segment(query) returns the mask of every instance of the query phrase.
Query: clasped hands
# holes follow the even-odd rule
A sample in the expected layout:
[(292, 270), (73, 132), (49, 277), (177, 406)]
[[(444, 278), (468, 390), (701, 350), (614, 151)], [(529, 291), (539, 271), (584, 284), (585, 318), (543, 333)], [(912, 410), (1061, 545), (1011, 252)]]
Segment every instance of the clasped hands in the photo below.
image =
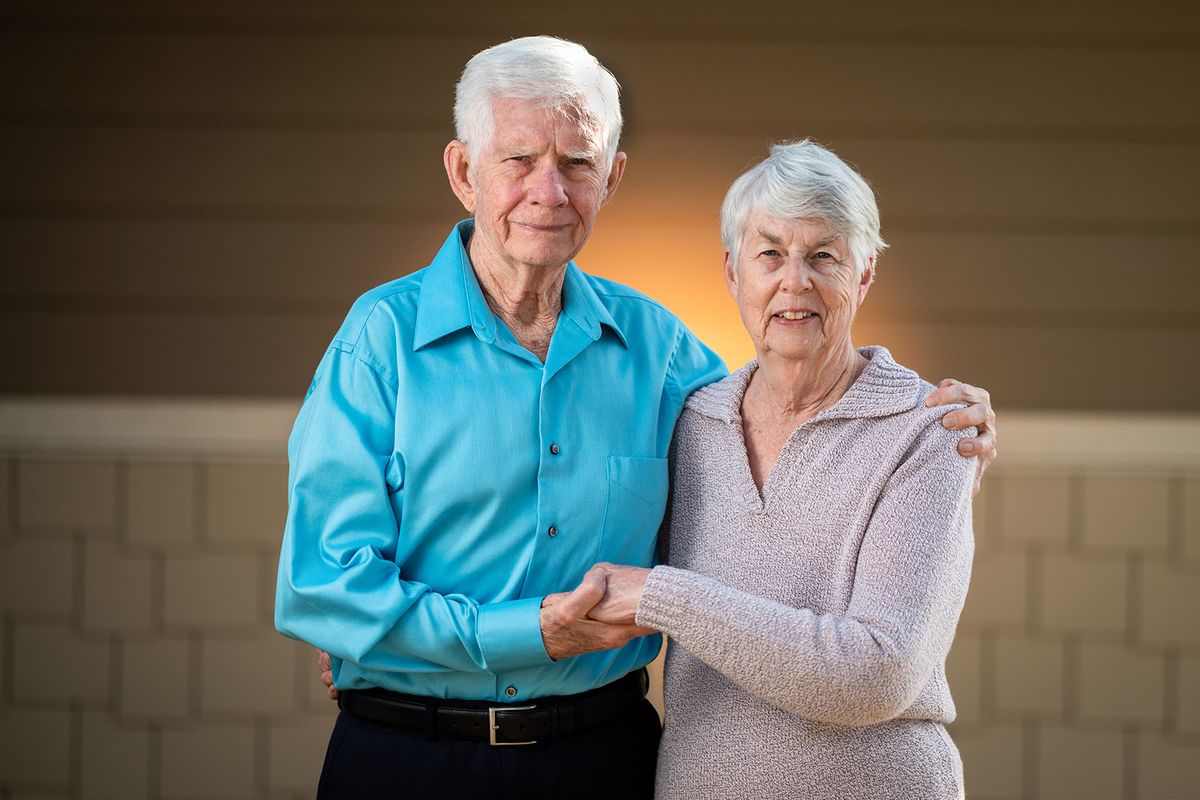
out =
[[(555, 660), (584, 653), (620, 647), (632, 639), (657, 632), (653, 629), (635, 625), (636, 612), (649, 569), (600, 563), (587, 572), (576, 590), (548, 595), (543, 600), (540, 619), (543, 641), (548, 655)], [(330, 698), (337, 699), (339, 692), (333, 685), (330, 654), (317, 649), (317, 660), (320, 679)]]
[(541, 610), (541, 627), (546, 653), (555, 660), (584, 653), (621, 647), (631, 639), (655, 633), (654, 629), (635, 625), (636, 614), (649, 569), (603, 563), (598, 563), (588, 571), (577, 588), (572, 591), (552, 594), (544, 598)]

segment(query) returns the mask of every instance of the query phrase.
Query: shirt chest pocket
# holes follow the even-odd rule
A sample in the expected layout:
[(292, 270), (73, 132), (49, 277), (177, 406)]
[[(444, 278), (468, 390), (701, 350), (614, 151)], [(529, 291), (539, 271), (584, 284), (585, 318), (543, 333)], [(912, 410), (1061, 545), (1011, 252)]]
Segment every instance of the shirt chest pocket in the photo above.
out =
[(666, 458), (609, 456), (607, 462), (607, 493), (602, 531), (597, 560), (636, 566), (651, 566), (659, 526), (663, 517), (668, 491), (668, 467)]

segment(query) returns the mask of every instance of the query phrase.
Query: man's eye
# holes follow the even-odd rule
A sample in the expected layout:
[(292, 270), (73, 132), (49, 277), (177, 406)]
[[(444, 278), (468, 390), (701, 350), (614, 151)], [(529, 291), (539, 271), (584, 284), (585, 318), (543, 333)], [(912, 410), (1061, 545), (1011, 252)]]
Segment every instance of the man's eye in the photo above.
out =
[(818, 260), (833, 260), (834, 258), (831, 254), (826, 251), (818, 251), (813, 257)]
[(590, 166), (590, 161), (585, 158), (573, 158), (568, 161), (568, 165), (577, 166)]
[(780, 255), (779, 251), (775, 249), (767, 249), (760, 252), (760, 257), (776, 257)]

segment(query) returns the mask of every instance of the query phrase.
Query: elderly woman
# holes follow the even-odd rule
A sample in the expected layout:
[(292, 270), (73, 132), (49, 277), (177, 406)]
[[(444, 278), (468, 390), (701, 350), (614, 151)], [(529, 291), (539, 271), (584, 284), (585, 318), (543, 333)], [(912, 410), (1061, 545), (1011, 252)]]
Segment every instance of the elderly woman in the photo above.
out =
[(960, 756), (943, 726), (956, 716), (943, 667), (967, 589), (972, 557), (971, 504), (974, 463), (956, 456), (955, 441), (971, 434), (938, 424), (947, 408), (927, 408), (922, 400), (933, 388), (879, 347), (853, 347), (852, 323), (871, 286), (882, 241), (874, 196), (864, 180), (830, 151), (806, 141), (779, 146), (732, 185), (721, 212), (726, 278), (758, 357), (723, 381), (698, 390), (689, 398), (676, 430), (669, 565), (646, 569), (599, 564), (607, 579), (606, 597), (589, 615), (596, 620), (636, 623), (670, 635), (665, 677), (666, 722), (657, 775), (658, 797), (955, 798), (963, 794)]

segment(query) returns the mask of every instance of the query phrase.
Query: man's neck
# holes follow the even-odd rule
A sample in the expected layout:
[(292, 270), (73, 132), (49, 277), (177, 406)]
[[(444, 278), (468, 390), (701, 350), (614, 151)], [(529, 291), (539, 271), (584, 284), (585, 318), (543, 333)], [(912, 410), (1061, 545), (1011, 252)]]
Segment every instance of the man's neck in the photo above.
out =
[(507, 260), (495, 256), (478, 238), (473, 236), (468, 247), (470, 262), (489, 307), (509, 328), (520, 344), (544, 361), (563, 301), (562, 295), (566, 264), (556, 268), (545, 268), (514, 264)]

